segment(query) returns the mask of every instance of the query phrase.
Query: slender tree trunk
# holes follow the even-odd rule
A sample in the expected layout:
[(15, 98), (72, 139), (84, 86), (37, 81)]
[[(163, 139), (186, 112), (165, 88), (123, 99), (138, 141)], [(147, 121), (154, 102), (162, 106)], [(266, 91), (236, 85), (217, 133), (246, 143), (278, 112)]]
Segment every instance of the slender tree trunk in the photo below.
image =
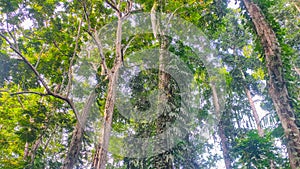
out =
[[(245, 90), (248, 100), (248, 101), (250, 105), (252, 112), (257, 128), (259, 136), (262, 137), (264, 136), (264, 132), (260, 125), (260, 122), (258, 114), (253, 100), (249, 89), (246, 87), (245, 86)], [(276, 167), (273, 160), (270, 160), (270, 169), (275, 169)], [(242, 71), (243, 77), (245, 79), (243, 72)]]
[[(165, 34), (164, 30), (161, 29), (160, 24), (160, 18), (157, 17), (156, 13), (159, 7), (162, 8), (164, 4), (160, 0), (159, 2), (155, 1), (151, 10), (151, 19), (153, 34), (155, 38), (159, 40), (160, 44), (159, 67), (159, 81), (158, 88), (160, 92), (159, 95), (158, 102), (159, 102), (157, 111), (162, 111), (156, 122), (156, 131), (157, 135), (163, 133), (166, 128), (167, 123), (171, 122), (171, 118), (166, 110), (168, 110), (163, 106), (168, 106), (170, 101), (171, 91), (170, 83), (171, 75), (166, 72), (166, 68), (168, 61), (167, 62), (168, 54), (168, 40)], [(167, 169), (173, 169), (173, 162), (169, 156), (170, 151), (167, 151), (162, 153), (155, 156), (154, 159), (154, 168)], [(164, 146), (168, 144), (165, 140), (158, 140), (160, 141), (164, 141), (164, 143), (156, 143), (156, 144)], [(161, 149), (165, 149), (165, 147), (161, 147)]]
[(42, 134), (34, 143), (31, 148), (30, 152), (29, 152), (28, 156), (31, 156), (31, 160), (30, 164), (32, 168), (34, 165), (34, 163), (36, 152), (40, 145), (43, 137)]
[(211, 87), (213, 96), (213, 101), (216, 113), (221, 119), (218, 125), (218, 133), (221, 140), (221, 147), (225, 164), (226, 169), (232, 169), (231, 163), (231, 159), (229, 153), (228, 142), (227, 137), (226, 137), (223, 123), (221, 114), (220, 109), (219, 101), (216, 89), (215, 84), (211, 83)]
[(23, 159), (26, 160), (27, 156), (28, 158), (29, 150), (29, 145), (27, 141), (25, 144), (24, 152), (24, 156)]
[(112, 124), (113, 112), (115, 103), (116, 95), (116, 90), (115, 92), (118, 77), (119, 69), (121, 68), (122, 64), (122, 58), (121, 60), (122, 54), (121, 48), (122, 22), (122, 18), (119, 14), (118, 17), (117, 33), (116, 42), (116, 57), (114, 65), (110, 72), (109, 77), (108, 91), (105, 105), (104, 116), (104, 121), (102, 129), (102, 134), (100, 140), (101, 145), (98, 146), (95, 154), (92, 166), (96, 169), (105, 169), (108, 148), (110, 136)]
[[(115, 73), (111, 76), (108, 87), (108, 91), (105, 105), (104, 116), (104, 121), (102, 129), (102, 134), (100, 139), (100, 143), (101, 143), (97, 148), (94, 158), (92, 166), (96, 169), (105, 169), (106, 161), (107, 154), (110, 136), (112, 124), (113, 113), (115, 101), (116, 94), (115, 91), (117, 80), (119, 67), (122, 65), (118, 65), (115, 70)], [(113, 68), (112, 71), (114, 70)]]
[(64, 163), (62, 169), (70, 169), (74, 168), (74, 167), (77, 162), (80, 150), (81, 150), (81, 146), (83, 134), (83, 130), (82, 125), (78, 122), (77, 121), (75, 128), (73, 132), (72, 137), (68, 151), (68, 152), (64, 161)]
[(269, 80), (269, 93), (275, 107), (277, 113), (281, 122), (287, 141), (287, 147), (290, 151), (289, 156), (290, 164), (292, 169), (295, 169), (300, 166), (300, 133), (295, 121), (295, 115), (292, 108), (289, 98), (289, 96), (285, 82), (284, 83), (283, 68), (281, 58), (281, 52), (280, 47), (275, 34), (263, 15), (260, 8), (255, 4), (249, 0), (243, 0), (245, 6), (250, 16), (255, 27), (257, 33), (261, 40), (261, 43), (263, 47), (266, 58), (266, 65), (268, 70)]
[[(249, 89), (248, 90), (246, 83), (244, 87), (244, 88), (249, 104), (251, 108), (254, 119), (257, 127), (258, 133), (260, 137), (263, 137), (264, 133), (264, 132), (260, 125), (260, 122), (258, 114), (253, 100)], [(244, 73), (241, 68), (240, 71), (242, 75), (242, 77), (245, 83), (246, 78)]]
[(264, 132), (260, 125), (260, 122), (258, 114), (253, 100), (249, 89), (246, 87), (245, 86), (245, 90), (248, 100), (248, 101), (250, 105), (254, 119), (257, 127), (258, 133), (260, 137), (263, 137), (264, 133)]
[[(260, 125), (260, 122), (258, 114), (253, 100), (249, 89), (246, 87), (245, 86), (245, 91), (250, 105), (253, 115), (257, 128), (259, 136), (262, 137), (264, 136), (264, 132)], [(275, 169), (276, 167), (273, 160), (270, 160), (270, 167), (271, 169)]]
[[(168, 63), (166, 60), (168, 53), (166, 52), (167, 48), (167, 43), (166, 37), (161, 37), (161, 49), (159, 59), (160, 63), (159, 64), (159, 83), (158, 87), (160, 92), (159, 98), (158, 111), (162, 111), (160, 116), (158, 117), (156, 127), (156, 131), (157, 135), (163, 133), (166, 128), (166, 124), (170, 122), (171, 122), (171, 118), (169, 115), (170, 112), (167, 112), (168, 109), (164, 108), (164, 106), (168, 106), (170, 101), (171, 92), (170, 81), (171, 76), (165, 71), (166, 63)], [(156, 156), (154, 162), (155, 160), (155, 168), (166, 169), (172, 169), (173, 163), (173, 162), (169, 157), (168, 159), (169, 153), (170, 152), (166, 151)], [(169, 143), (165, 142), (161, 143), (159, 144), (164, 146), (168, 144)], [(166, 147), (162, 147), (163, 150)]]
[(81, 145), (84, 132), (85, 125), (87, 120), (90, 109), (96, 97), (96, 94), (94, 90), (89, 96), (81, 115), (80, 121), (77, 121), (75, 128), (73, 132), (72, 137), (68, 151), (65, 159), (63, 165), (62, 169), (73, 169), (75, 165), (77, 162), (79, 154), (81, 149)]

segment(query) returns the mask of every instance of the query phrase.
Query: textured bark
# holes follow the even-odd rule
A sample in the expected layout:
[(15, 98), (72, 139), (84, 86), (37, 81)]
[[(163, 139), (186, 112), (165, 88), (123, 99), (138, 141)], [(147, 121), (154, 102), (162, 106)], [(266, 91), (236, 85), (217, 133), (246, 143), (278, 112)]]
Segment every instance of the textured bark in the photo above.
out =
[[(157, 111), (162, 111), (157, 119), (156, 124), (156, 134), (158, 135), (162, 133), (166, 130), (166, 125), (172, 120), (169, 114), (171, 112), (166, 112), (164, 106), (168, 106), (170, 102), (171, 90), (170, 83), (171, 75), (166, 72), (166, 66), (169, 62), (167, 61), (168, 55), (168, 40), (165, 34), (164, 30), (161, 29), (160, 24), (160, 18), (157, 17), (156, 12), (158, 8), (162, 8), (164, 2), (160, 1), (155, 1), (151, 10), (151, 21), (153, 33), (154, 37), (160, 42), (159, 67), (159, 81), (158, 88), (160, 92), (159, 96), (158, 101), (159, 102)], [(170, 153), (169, 151), (166, 151), (160, 154), (159, 154), (154, 157), (154, 168), (167, 169), (173, 169), (173, 162), (170, 157), (169, 159)], [(160, 143), (156, 142), (156, 144), (164, 146), (168, 144), (165, 140), (157, 140), (162, 142)], [(165, 149), (165, 147), (156, 147), (160, 149)]]
[(221, 140), (221, 147), (224, 160), (226, 169), (232, 169), (231, 163), (231, 159), (229, 154), (228, 141), (225, 134), (224, 128), (222, 122), (223, 121), (220, 121), (218, 127), (218, 133)]
[[(160, 116), (158, 117), (156, 127), (156, 131), (157, 135), (161, 134), (162, 133), (166, 130), (166, 124), (170, 122), (171, 122), (172, 118), (169, 115), (170, 112), (166, 112), (166, 109), (163, 107), (168, 105), (170, 101), (171, 91), (170, 82), (171, 76), (165, 71), (166, 63), (168, 63), (166, 60), (168, 53), (166, 52), (168, 43), (166, 37), (162, 37), (160, 33), (161, 38), (161, 49), (159, 59), (160, 63), (159, 64), (159, 81), (158, 88), (160, 92), (159, 98), (158, 111), (162, 111)], [(173, 161), (169, 158), (170, 152), (166, 151), (158, 155), (154, 158), (154, 164), (155, 168), (166, 169), (172, 169), (173, 167)], [(165, 139), (164, 141), (166, 142), (162, 143), (157, 143), (155, 144), (162, 145), (166, 145), (168, 144)], [(166, 147), (162, 147), (163, 150)]]
[(116, 57), (114, 65), (110, 72), (109, 77), (108, 91), (105, 105), (104, 116), (104, 120), (102, 130), (102, 134), (100, 140), (101, 145), (97, 147), (92, 166), (96, 169), (105, 169), (107, 154), (110, 136), (112, 124), (113, 112), (115, 103), (116, 95), (116, 90), (115, 92), (118, 77), (119, 69), (121, 68), (122, 64), (122, 49), (121, 45), (122, 23), (122, 18), (119, 14), (118, 17), (117, 33), (116, 42)]
[(264, 134), (264, 132), (260, 125), (260, 122), (258, 114), (253, 100), (250, 92), (248, 88), (247, 90), (247, 87), (245, 87), (245, 91), (248, 99), (248, 101), (250, 105), (252, 112), (257, 128), (259, 136), (262, 137)]
[(96, 98), (96, 93), (93, 91), (89, 96), (81, 115), (80, 121), (77, 121), (76, 125), (73, 132), (72, 137), (68, 151), (62, 167), (62, 169), (73, 169), (76, 164), (78, 160), (79, 152), (80, 154), (82, 140), (84, 132), (85, 125), (88, 117), (89, 112), (91, 107), (94, 102), (95, 96)]
[(266, 65), (268, 70), (269, 80), (269, 94), (272, 99), (274, 105), (277, 113), (281, 122), (287, 141), (287, 147), (289, 152), (289, 157), (291, 168), (295, 169), (300, 166), (300, 133), (298, 128), (295, 122), (295, 115), (292, 108), (289, 98), (289, 96), (286, 85), (284, 81), (283, 73), (282, 69), (283, 69), (281, 58), (281, 51), (275, 33), (267, 22), (260, 9), (257, 5), (249, 0), (243, 0), (245, 6), (251, 18), (258, 36), (260, 37), (262, 46), (263, 46), (266, 59)]
[(23, 158), (25, 161), (29, 153), (29, 146), (28, 142), (25, 143), (24, 154)]
[(72, 137), (69, 148), (67, 155), (64, 161), (64, 163), (62, 169), (72, 169), (76, 165), (78, 158), (79, 153), (81, 148), (81, 144), (83, 135), (83, 129), (80, 123), (78, 122), (77, 121), (75, 128), (73, 132)]
[(32, 157), (31, 158), (31, 160), (30, 164), (32, 168), (34, 164), (34, 161), (37, 149), (39, 148), (43, 137), (42, 138), (42, 134), (34, 143), (31, 148), (30, 152), (28, 154), (28, 156)]
[(229, 153), (228, 142), (227, 137), (226, 137), (224, 128), (221, 115), (219, 101), (215, 85), (212, 82), (211, 86), (213, 97), (213, 102), (217, 116), (221, 118), (221, 119), (218, 125), (218, 133), (221, 140), (221, 143), (220, 143), (224, 160), (226, 169), (232, 169), (231, 163), (231, 159)]
[(115, 91), (117, 80), (118, 75), (118, 71), (121, 65), (120, 61), (117, 66), (111, 71), (115, 70), (115, 71), (109, 80), (108, 91), (105, 105), (104, 116), (104, 121), (102, 129), (102, 134), (100, 140), (101, 145), (98, 146), (95, 154), (92, 166), (96, 169), (105, 169), (106, 161), (107, 154), (110, 136), (112, 124), (113, 113), (115, 101), (116, 94)]

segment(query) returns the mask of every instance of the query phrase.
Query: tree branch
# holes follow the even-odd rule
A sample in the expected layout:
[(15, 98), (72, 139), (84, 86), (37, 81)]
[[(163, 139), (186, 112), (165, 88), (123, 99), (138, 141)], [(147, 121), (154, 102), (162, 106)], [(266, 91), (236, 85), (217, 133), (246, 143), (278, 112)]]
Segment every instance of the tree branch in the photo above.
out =
[(133, 36), (128, 42), (126, 46), (124, 47), (123, 52), (123, 57), (126, 53), (126, 51), (129, 47), (131, 43), (135, 38), (135, 36)]
[(116, 4), (115, 4), (109, 0), (106, 0), (106, 3), (112, 8), (120, 15), (121, 13), (119, 9), (117, 8)]
[[(27, 64), (37, 77), (40, 82), (41, 82), (43, 87), (46, 89), (47, 93), (45, 94), (40, 93), (36, 92), (29, 92), (33, 94), (46, 95), (50, 95), (59, 99), (66, 101), (74, 112), (77, 119), (79, 122), (79, 115), (77, 111), (73, 102), (67, 97), (65, 97), (61, 95), (51, 91), (50, 89), (44, 80), (40, 75), (34, 66), (23, 56), (19, 50), (15, 48), (13, 44), (1, 33), (0, 32), (0, 36), (5, 39), (10, 46), (11, 49), (21, 57), (23, 61)], [(23, 93), (24, 95), (24, 92)]]
[(96, 44), (97, 47), (100, 54), (101, 60), (101, 65), (105, 75), (110, 74), (110, 71), (107, 66), (105, 57), (103, 51), (103, 49), (101, 41), (98, 36), (99, 36), (97, 31), (95, 29), (95, 33), (94, 34), (90, 33), (90, 35), (93, 39)]
[(86, 20), (88, 24), (88, 31), (89, 33), (91, 29), (89, 15), (86, 8), (86, 1), (83, 1), (82, 3), (84, 11), (84, 15)]
[(22, 91), (20, 92), (8, 93), (12, 96), (16, 95), (29, 94), (34, 94), (42, 96), (46, 96), (49, 94), (37, 92), (31, 91)]
[(38, 66), (40, 61), (41, 56), (46, 47), (47, 46), (43, 46), (38, 56), (38, 58), (37, 62), (34, 67), (37, 69)]
[[(15, 36), (14, 37), (9, 29), (9, 26), (7, 20), (6, 22), (7, 32), (8, 32), (10, 36), (13, 40), (14, 42), (14, 46), (18, 49), (19, 49), (17, 44)], [(8, 17), (8, 15), (6, 14), (7, 19)]]
[[(104, 70), (104, 74), (103, 72), (102, 75), (106, 75), (109, 74), (109, 70), (107, 66), (105, 57), (103, 52), (103, 48), (100, 40), (98, 36), (99, 36), (97, 31), (95, 30), (97, 29), (92, 29), (90, 25), (89, 14), (87, 12), (85, 0), (82, 5), (83, 5), (85, 18), (88, 24), (88, 28), (87, 32), (92, 38), (94, 42), (95, 42), (98, 49), (100, 55), (101, 61), (102, 73)], [(112, 3), (111, 1), (110, 3)], [(91, 32), (92, 31), (94, 32)]]
[(27, 64), (37, 77), (38, 79), (42, 84), (48, 93), (52, 93), (51, 92), (45, 81), (43, 80), (38, 72), (34, 66), (23, 56), (19, 50), (15, 48), (13, 44), (1, 33), (0, 32), (0, 36), (5, 39), (10, 46), (11, 49), (22, 58), (23, 61)]

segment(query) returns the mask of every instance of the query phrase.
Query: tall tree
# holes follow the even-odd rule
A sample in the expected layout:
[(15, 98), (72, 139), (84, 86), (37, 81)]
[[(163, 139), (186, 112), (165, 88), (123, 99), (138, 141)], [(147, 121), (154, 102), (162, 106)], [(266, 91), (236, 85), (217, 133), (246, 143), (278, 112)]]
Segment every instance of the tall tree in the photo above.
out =
[(295, 116), (287, 89), (284, 79), (280, 46), (276, 37), (276, 35), (269, 24), (266, 20), (260, 8), (256, 4), (249, 0), (242, 0), (248, 12), (255, 27), (257, 33), (261, 40), (261, 45), (263, 46), (264, 52), (266, 59), (266, 66), (268, 70), (269, 80), (269, 93), (275, 107), (277, 113), (281, 122), (288, 144), (288, 149), (291, 168), (295, 169), (300, 166), (300, 133), (297, 125), (295, 120)]
[[(117, 4), (108, 0), (106, 0), (107, 4), (113, 9), (115, 10), (117, 18), (118, 18), (117, 23), (116, 29), (115, 50), (115, 57), (113, 65), (111, 69), (108, 68), (106, 64), (105, 57), (101, 55), (102, 61), (102, 68), (108, 77), (108, 88), (105, 106), (104, 113), (104, 122), (102, 127), (102, 131), (100, 141), (100, 146), (97, 147), (92, 166), (97, 169), (105, 169), (107, 158), (108, 148), (111, 131), (112, 125), (112, 121), (116, 96), (116, 86), (119, 74), (119, 71), (123, 63), (123, 58), (124, 54), (122, 48), (122, 22), (124, 18), (129, 15), (132, 9), (132, 1), (128, 0), (127, 3), (125, 12), (122, 11), (121, 6), (121, 1)], [(97, 39), (97, 33), (95, 40), (98, 47), (100, 49), (101, 42)]]

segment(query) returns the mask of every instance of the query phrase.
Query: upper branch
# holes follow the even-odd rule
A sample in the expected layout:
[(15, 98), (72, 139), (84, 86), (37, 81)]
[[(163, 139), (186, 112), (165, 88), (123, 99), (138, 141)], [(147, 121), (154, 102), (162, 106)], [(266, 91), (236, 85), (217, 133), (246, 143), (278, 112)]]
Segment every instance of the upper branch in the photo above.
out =
[[(5, 39), (10, 46), (11, 49), (21, 57), (23, 61), (27, 64), (34, 73), (38, 79), (42, 84), (42, 86), (46, 89), (47, 93), (45, 94), (34, 92), (23, 92), (23, 94), (25, 93), (29, 93), (43, 95), (50, 95), (56, 98), (66, 101), (71, 108), (74, 112), (77, 119), (78, 120), (79, 120), (78, 113), (72, 100), (71, 100), (67, 97), (65, 97), (61, 95), (51, 91), (50, 89), (43, 78), (40, 75), (36, 69), (22, 54), (19, 50), (15, 48), (13, 44), (11, 43), (7, 37), (6, 37), (1, 33), (0, 32), (0, 36)], [(21, 93), (22, 95), (22, 92)]]
[(8, 39), (9, 38), (5, 37), (1, 32), (0, 35), (0, 36), (5, 39), (10, 46), (11, 49), (22, 58), (23, 61), (27, 64), (37, 77), (40, 82), (41, 82), (43, 86), (49, 94), (50, 92), (51, 94), (51, 90), (50, 89), (44, 80), (40, 75), (34, 66), (24, 57), (20, 51), (16, 48), (15, 47)]
[(110, 1), (111, 0), (106, 0), (106, 4), (107, 2), (110, 7), (112, 7), (120, 16), (121, 13), (119, 9), (114, 2)]

